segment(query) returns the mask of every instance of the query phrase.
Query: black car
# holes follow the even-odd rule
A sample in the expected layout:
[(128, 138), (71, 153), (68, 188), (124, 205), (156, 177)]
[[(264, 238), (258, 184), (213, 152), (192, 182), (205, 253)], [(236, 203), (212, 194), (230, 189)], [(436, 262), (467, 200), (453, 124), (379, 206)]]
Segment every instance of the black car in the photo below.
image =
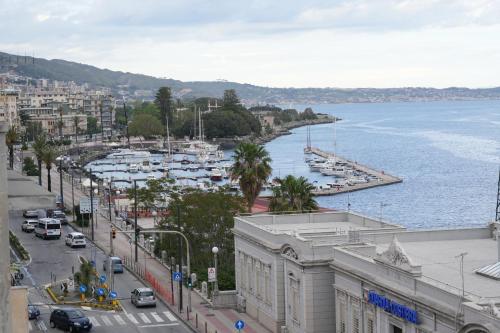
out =
[(26, 210), (24, 211), (23, 212), (23, 217), (28, 218), (38, 218), (38, 212), (35, 210)]
[(37, 306), (33, 305), (29, 304), (31, 305), (28, 305), (28, 316), (29, 320), (36, 319), (40, 316), (40, 312)]
[(76, 309), (56, 309), (51, 313), (50, 320), (50, 326), (53, 328), (60, 328), (66, 331), (73, 332), (90, 331), (92, 327), (92, 323), (90, 321), (80, 310)]

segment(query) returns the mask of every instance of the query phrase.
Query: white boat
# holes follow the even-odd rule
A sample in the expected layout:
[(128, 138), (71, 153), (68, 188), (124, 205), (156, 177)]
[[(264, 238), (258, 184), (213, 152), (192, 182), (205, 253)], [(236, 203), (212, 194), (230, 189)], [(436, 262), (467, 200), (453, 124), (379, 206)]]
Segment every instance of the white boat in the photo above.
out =
[(154, 175), (149, 175), (145, 178), (148, 180), (156, 180), (156, 176)]
[(312, 162), (309, 164), (310, 168), (311, 171), (316, 172), (320, 172), (321, 169), (330, 167), (336, 164), (335, 163), (333, 160), (327, 160), (325, 161), (320, 161)]
[(221, 181), (223, 177), (223, 175), (220, 169), (216, 168), (213, 168), (210, 174), (210, 179), (213, 181)]
[(139, 151), (128, 149), (120, 149), (116, 150), (113, 150), (113, 152), (105, 157), (108, 159), (117, 159), (121, 160), (134, 159), (148, 159), (151, 157), (151, 153), (147, 151)]
[(128, 165), (128, 172), (131, 173), (137, 173), (139, 170), (139, 166), (137, 164), (133, 163), (132, 163)]
[(145, 173), (148, 173), (152, 171), (152, 169), (151, 164), (149, 160), (143, 160), (141, 167), (141, 171)]
[(353, 176), (349, 178), (348, 177), (347, 183), (350, 185), (360, 184), (367, 183), (369, 182), (366, 176)]
[(328, 176), (333, 176), (342, 177), (346, 176), (347, 172), (347, 170), (343, 167), (335, 166), (331, 166), (324, 168), (320, 169), (321, 174)]

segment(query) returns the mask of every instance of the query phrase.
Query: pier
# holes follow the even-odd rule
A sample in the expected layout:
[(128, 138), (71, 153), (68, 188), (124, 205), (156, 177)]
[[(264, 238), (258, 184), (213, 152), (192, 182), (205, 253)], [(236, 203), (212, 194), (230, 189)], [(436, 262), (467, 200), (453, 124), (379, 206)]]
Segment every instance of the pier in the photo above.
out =
[(316, 196), (325, 196), (361, 190), (378, 186), (382, 186), (394, 184), (402, 182), (402, 179), (388, 174), (381, 170), (377, 170), (342, 157), (313, 147), (311, 147), (309, 152), (326, 159), (331, 159), (335, 158), (338, 162), (345, 163), (351, 166), (355, 170), (366, 174), (375, 178), (366, 183), (347, 185), (340, 187), (331, 187), (313, 190), (313, 194)]

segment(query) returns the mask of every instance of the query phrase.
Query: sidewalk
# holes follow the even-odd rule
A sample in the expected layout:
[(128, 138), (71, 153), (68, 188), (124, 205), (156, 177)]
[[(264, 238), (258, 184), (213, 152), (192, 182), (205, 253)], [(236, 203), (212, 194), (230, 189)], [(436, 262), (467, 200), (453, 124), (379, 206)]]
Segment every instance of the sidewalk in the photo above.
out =
[[(203, 298), (194, 291), (191, 292), (192, 308), (188, 322), (186, 309), (188, 302), (188, 293), (187, 288), (183, 287), (183, 311), (179, 314), (178, 307), (178, 283), (174, 283), (174, 295), (172, 304), (170, 288), (171, 273), (168, 267), (152, 257), (141, 245), (138, 250), (138, 263), (134, 266), (134, 245), (127, 234), (118, 232), (113, 242), (114, 254), (124, 259), (135, 274), (148, 281), (151, 285), (176, 314), (200, 333), (231, 333), (236, 331), (234, 324), (237, 320), (245, 321), (245, 327), (241, 332), (254, 333), (265, 333), (270, 331), (246, 314), (229, 309), (214, 310), (207, 307)], [(110, 250), (110, 226), (108, 209), (107, 205), (101, 205), (101, 211), (98, 217), (98, 221), (94, 231), (94, 242), (108, 254)], [(63, 181), (65, 207), (71, 208), (72, 201), (71, 176), (64, 174)], [(51, 172), (52, 180), (52, 192), (59, 195), (59, 174), (54, 167)], [(80, 197), (87, 197), (75, 183), (74, 188), (74, 196), (75, 204), (78, 204)], [(47, 188), (46, 177), (46, 169), (42, 169), (42, 187)], [(90, 228), (85, 228), (84, 232), (90, 240)]]

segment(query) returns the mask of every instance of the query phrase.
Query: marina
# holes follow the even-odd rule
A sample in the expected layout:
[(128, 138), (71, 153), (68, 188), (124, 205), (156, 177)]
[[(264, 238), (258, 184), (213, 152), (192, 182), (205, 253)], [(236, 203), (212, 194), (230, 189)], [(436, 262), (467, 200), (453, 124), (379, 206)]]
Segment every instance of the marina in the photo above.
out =
[[(357, 191), (378, 186), (383, 186), (392, 184), (401, 183), (403, 179), (385, 173), (383, 170), (379, 171), (359, 163), (322, 150), (314, 147), (308, 147), (308, 152), (322, 158), (324, 162), (319, 164), (328, 164), (328, 161), (334, 161), (334, 167), (327, 170), (336, 170), (340, 173), (334, 174), (326, 174), (326, 176), (334, 176), (336, 180), (334, 182), (326, 183), (326, 186), (317, 187), (313, 192), (315, 196), (326, 196), (349, 192)], [(353, 171), (349, 177), (344, 177), (349, 174), (349, 170)], [(320, 168), (319, 171), (325, 171), (324, 168)]]

